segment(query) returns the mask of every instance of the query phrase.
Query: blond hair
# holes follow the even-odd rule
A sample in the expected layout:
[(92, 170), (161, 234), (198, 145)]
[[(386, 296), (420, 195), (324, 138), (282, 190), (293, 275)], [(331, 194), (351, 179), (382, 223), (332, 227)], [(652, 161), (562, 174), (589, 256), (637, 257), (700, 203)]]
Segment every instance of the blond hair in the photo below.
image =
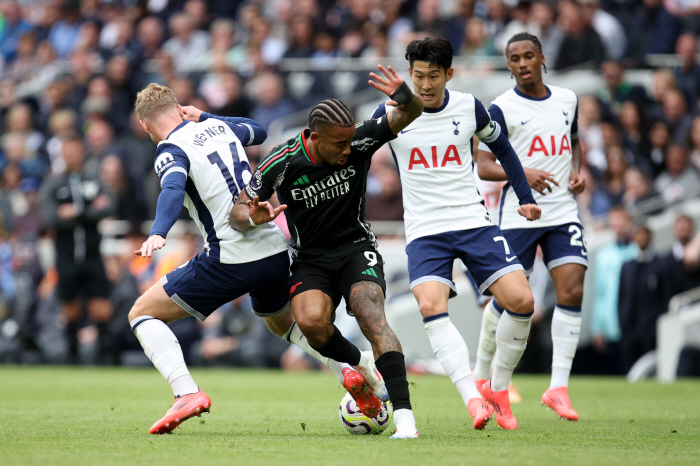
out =
[(138, 93), (135, 104), (135, 110), (139, 120), (143, 120), (149, 116), (153, 116), (154, 112), (160, 112), (172, 108), (176, 108), (178, 104), (175, 94), (171, 88), (154, 83), (150, 83), (147, 87)]

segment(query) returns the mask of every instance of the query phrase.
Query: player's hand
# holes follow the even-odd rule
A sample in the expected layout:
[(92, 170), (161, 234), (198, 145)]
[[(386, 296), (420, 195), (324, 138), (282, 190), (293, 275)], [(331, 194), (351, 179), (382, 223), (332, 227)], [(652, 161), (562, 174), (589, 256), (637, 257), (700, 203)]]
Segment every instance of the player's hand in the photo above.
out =
[(279, 207), (275, 208), (267, 201), (260, 202), (258, 195), (252, 200), (245, 201), (249, 209), (249, 216), (257, 226), (275, 219), (282, 211), (286, 210), (287, 206), (286, 204), (280, 205)]
[(166, 239), (159, 235), (152, 235), (144, 242), (140, 250), (135, 251), (135, 255), (139, 255), (142, 257), (152, 257), (153, 251), (163, 248), (166, 244)]
[(543, 170), (527, 168), (524, 168), (524, 170), (528, 183), (534, 190), (543, 195), (546, 195), (545, 190), (552, 192), (552, 187), (549, 183), (559, 186), (555, 179), (553, 178), (554, 174)]
[(568, 188), (573, 194), (578, 194), (584, 191), (586, 186), (586, 182), (584, 177), (578, 173), (571, 173), (570, 178), (570, 184)]
[[(370, 72), (370, 77), (377, 81), (369, 80), (368, 82), (371, 86), (391, 97), (405, 81), (398, 75), (391, 65), (386, 68), (382, 64), (378, 65), (378, 69), (382, 71), (386, 78), (381, 77), (373, 72)], [(398, 106), (398, 102), (391, 100), (386, 103), (391, 106)]]
[(193, 106), (185, 106), (181, 107), (186, 120), (196, 122), (200, 122), (200, 117), (203, 111)]
[(541, 215), (541, 209), (538, 205), (532, 204), (524, 204), (518, 208), (518, 213), (529, 221), (533, 221), (539, 219)]

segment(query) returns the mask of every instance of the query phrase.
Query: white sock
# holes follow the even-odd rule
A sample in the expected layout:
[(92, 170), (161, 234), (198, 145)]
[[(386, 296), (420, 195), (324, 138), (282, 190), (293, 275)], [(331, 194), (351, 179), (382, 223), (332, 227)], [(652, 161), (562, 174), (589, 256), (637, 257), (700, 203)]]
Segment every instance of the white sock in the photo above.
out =
[(404, 434), (408, 435), (417, 433), (417, 429), (415, 424), (415, 420), (411, 409), (400, 409), (393, 412), (393, 419), (398, 433)]
[(483, 311), (481, 328), (474, 372), (474, 376), (478, 379), (490, 379), (491, 375), (491, 367), (496, 348), (496, 331), (501, 315), (494, 307), (494, 298), (487, 305)]
[(580, 333), (582, 317), (580, 312), (566, 310), (561, 308), (557, 305), (554, 311), (551, 328), (553, 347), (552, 374), (550, 384), (550, 388), (556, 388), (562, 386), (568, 386), (569, 378), (573, 360), (578, 344)]
[(151, 316), (140, 316), (130, 322), (131, 327), (144, 349), (146, 355), (171, 386), (176, 397), (198, 392), (199, 388), (192, 378), (186, 366), (180, 345), (175, 335), (165, 323)]
[(451, 321), (447, 313), (430, 317), (428, 321), (424, 323), (431, 345), (438, 360), (461, 395), (466, 406), (469, 399), (480, 396), (479, 392), (476, 387), (470, 365), (468, 348), (462, 336)]
[(325, 365), (334, 373), (341, 384), (343, 383), (344, 377), (342, 370), (348, 367), (352, 368), (353, 367), (345, 363), (341, 363), (323, 356), (310, 346), (307, 339), (300, 330), (295, 321), (289, 331), (285, 334), (283, 338), (299, 347), (306, 353)]
[(502, 314), (496, 333), (497, 349), (495, 355), (495, 362), (494, 371), (491, 381), (491, 388), (495, 391), (507, 390), (514, 370), (521, 358), (526, 347), (532, 318), (532, 313), (525, 315), (519, 315), (510, 313), (506, 311)]

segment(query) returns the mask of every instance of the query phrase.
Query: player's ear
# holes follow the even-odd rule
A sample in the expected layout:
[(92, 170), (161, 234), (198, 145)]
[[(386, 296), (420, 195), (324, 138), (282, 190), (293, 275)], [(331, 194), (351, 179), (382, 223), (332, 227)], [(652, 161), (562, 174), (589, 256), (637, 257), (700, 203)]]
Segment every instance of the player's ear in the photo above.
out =
[(310, 138), (314, 145), (318, 144), (318, 143), (320, 136), (319, 132), (315, 131), (312, 131), (310, 134)]
[(145, 121), (147, 120), (139, 120), (139, 122), (142, 128), (145, 132), (150, 133), (150, 129), (148, 123)]
[(177, 110), (180, 117), (184, 122), (185, 119), (185, 115), (183, 110), (180, 104), (177, 105)]
[(453, 68), (449, 68), (446, 72), (446, 82), (451, 80), (453, 76), (454, 71)]

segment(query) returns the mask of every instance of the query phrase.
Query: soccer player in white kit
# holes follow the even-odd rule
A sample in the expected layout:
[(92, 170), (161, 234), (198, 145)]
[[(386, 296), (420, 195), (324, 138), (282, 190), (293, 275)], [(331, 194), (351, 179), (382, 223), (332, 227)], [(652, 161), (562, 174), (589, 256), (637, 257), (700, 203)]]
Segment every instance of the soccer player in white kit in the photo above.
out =
[[(472, 139), (475, 134), (490, 146), (502, 162), (518, 194), (520, 205), (512, 208), (528, 220), (537, 220), (540, 214), (517, 157), (497, 123), (492, 121), (483, 105), (474, 96), (444, 88), (454, 72), (451, 66), (453, 49), (447, 40), (426, 38), (409, 43), (406, 55), (415, 92), (422, 96), (424, 104), (423, 114), (405, 128), (388, 144), (397, 163), (402, 184), (409, 274), (412, 290), (417, 300), (431, 344), (439, 361), (455, 385), (474, 420), (474, 428), (483, 429), (495, 410), (498, 424), (507, 429), (517, 429), (517, 421), (511, 412), (507, 389), (511, 375), (526, 346), (534, 303), (523, 268), (497, 226), (492, 224), (475, 185), (472, 169)], [(508, 311), (500, 321), (497, 334), (496, 370), (493, 376), (493, 389), (486, 397), (489, 403), (484, 402), (476, 386), (470, 366), (468, 349), (460, 333), (452, 323), (447, 312), (448, 297), (457, 290), (452, 279), (453, 262), (458, 258), (464, 262), (482, 291), (508, 303)], [(375, 118), (385, 115), (389, 108), (384, 103), (374, 113)]]
[[(544, 259), (556, 287), (557, 301), (552, 320), (553, 357), (550, 387), (542, 395), (542, 402), (563, 418), (576, 421), (579, 414), (572, 408), (568, 392), (568, 381), (580, 333), (584, 275), (587, 267), (587, 254), (584, 230), (580, 223), (575, 195), (585, 190), (585, 180), (579, 173), (582, 154), (577, 132), (577, 97), (571, 90), (544, 84), (541, 71), (545, 64), (540, 43), (536, 36), (526, 33), (518, 33), (509, 40), (506, 50), (507, 63), (518, 85), (496, 98), (489, 108), (490, 114), (506, 134), (521, 162), (537, 203), (544, 209), (541, 219), (535, 224), (523, 221), (512, 211), (518, 204), (511, 185), (504, 185), (499, 212), (499, 224), (504, 236), (528, 273), (532, 270), (538, 245), (542, 248)], [(492, 337), (504, 309), (509, 308), (497, 297), (488, 304), (484, 312), (475, 373), (478, 382), (489, 377), (491, 362), (496, 346)], [(506, 173), (486, 145), (480, 144), (478, 175), (485, 180), (497, 181), (506, 179)]]
[(254, 313), (264, 319), (271, 331), (295, 344), (330, 368), (342, 383), (348, 366), (323, 357), (311, 347), (300, 332), (292, 332), (294, 321), (289, 304), (289, 258), (284, 235), (272, 221), (285, 207), (274, 209), (266, 201), (249, 205), (249, 217), (260, 226), (251, 232), (241, 232), (232, 228), (228, 220), (230, 212), (241, 191), (251, 179), (250, 167), (243, 147), (262, 143), (267, 136), (264, 128), (254, 121), (245, 118), (217, 117), (190, 106), (181, 108), (172, 89), (152, 83), (137, 95), (135, 108), (142, 127), (158, 145), (154, 167), (163, 187), (158, 199), (156, 216), (149, 238), (135, 254), (151, 258), (153, 251), (165, 246), (167, 233), (175, 222), (184, 203), (205, 239), (205, 249), (187, 262), (169, 273), (140, 297), (129, 312), (129, 321), (146, 354), (170, 384), (176, 401), (166, 415), (152, 426), (149, 433), (160, 434), (171, 432), (187, 419), (209, 411), (212, 401), (196, 384), (188, 371), (179, 342), (166, 323), (192, 315), (201, 321), (222, 305), (246, 293), (251, 295)]

